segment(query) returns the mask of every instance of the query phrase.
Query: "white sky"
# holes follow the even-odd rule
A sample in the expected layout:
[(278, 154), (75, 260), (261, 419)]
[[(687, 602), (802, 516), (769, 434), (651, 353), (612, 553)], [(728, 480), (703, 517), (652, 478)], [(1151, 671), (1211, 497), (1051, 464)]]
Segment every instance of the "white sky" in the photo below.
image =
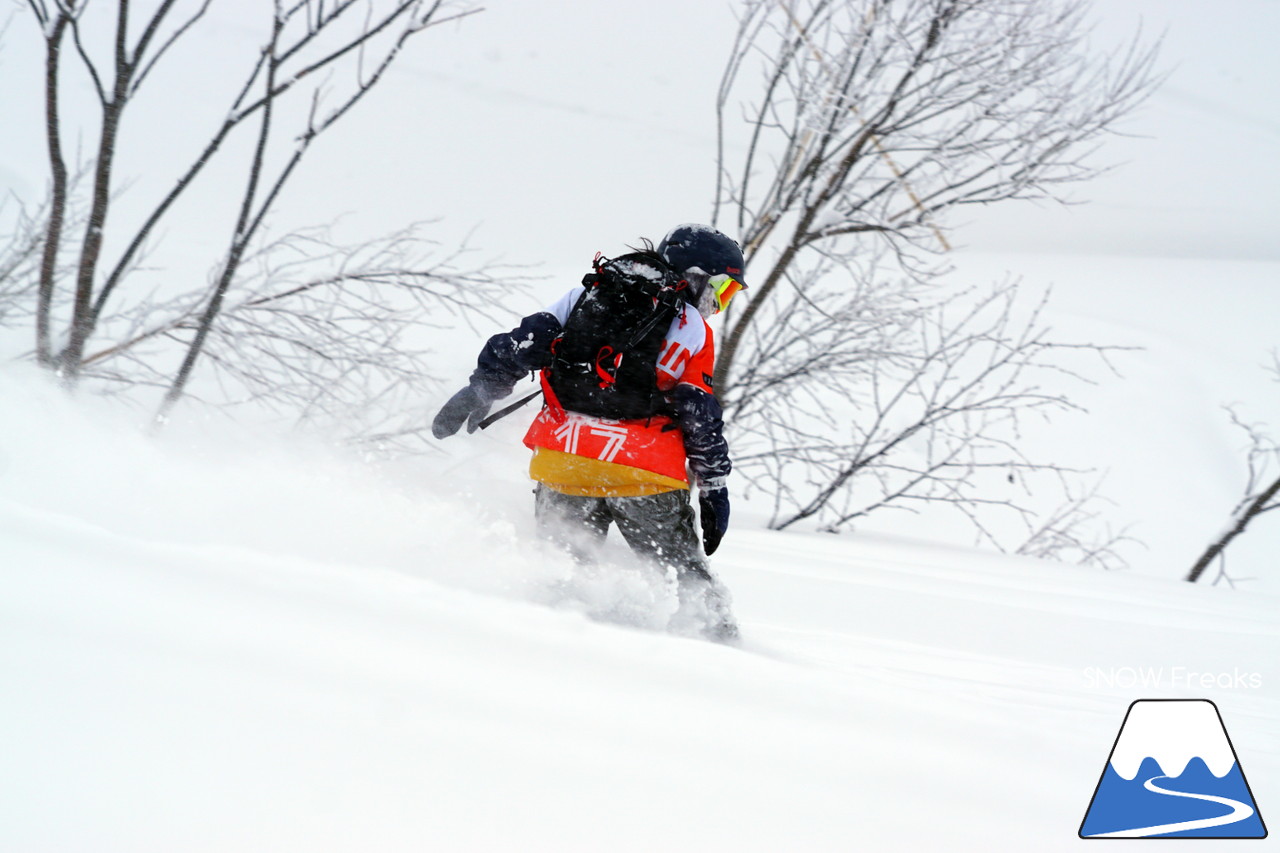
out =
[(1038, 213), (1024, 205), (985, 212), (962, 241), (982, 249), (1275, 259), (1280, 257), (1275, 203), (1280, 187), (1280, 56), (1274, 48), (1274, 34), (1280, 30), (1280, 3), (1270, 0), (1110, 0), (1095, 4), (1098, 40), (1117, 40), (1141, 26), (1144, 32), (1163, 37), (1160, 67), (1169, 73), (1166, 83), (1122, 129), (1133, 138), (1114, 138), (1102, 151), (1102, 161), (1119, 164), (1116, 170), (1072, 194), (1090, 204)]
[[(494, 0), (483, 12), (417, 38), (379, 89), (316, 148), (282, 200), (276, 222), (282, 229), (322, 222), (342, 213), (357, 233), (381, 233), (411, 220), (444, 217), (439, 236), (455, 240), (475, 229), (474, 245), (513, 262), (577, 268), (598, 249), (611, 251), (643, 234), (656, 237), (676, 222), (707, 218), (714, 174), (714, 93), (735, 26), (732, 3), (671, 0), (529, 3)], [(1166, 86), (1123, 129), (1135, 137), (1111, 141), (1100, 159), (1122, 167), (1072, 194), (1089, 205), (1067, 209), (1015, 204), (967, 212), (956, 243), (984, 251), (1033, 251), (1280, 258), (1280, 242), (1272, 238), (1273, 205), (1280, 196), (1280, 63), (1271, 41), (1280, 28), (1280, 3), (1275, 0), (1108, 0), (1094, 4), (1098, 42), (1111, 45), (1138, 28), (1165, 39), (1161, 65), (1171, 72)], [(0, 188), (29, 196), (44, 185), (46, 169), (39, 130), (40, 42), (21, 0), (0, 0), (0, 9), (14, 10), (0, 53), (0, 114), (9, 118), (0, 137)], [(178, 88), (183, 108), (219, 110), (219, 56), (254, 46), (250, 19), (268, 7), (256, 0), (223, 0), (185, 54), (169, 57), (170, 68), (191, 67)], [(122, 163), (119, 177), (147, 190), (147, 177), (182, 148), (170, 91), (150, 115), (141, 107), (124, 131), (142, 156)]]
[[(456, 39), (433, 42), (408, 59), (383, 95), (399, 106), (399, 129), (410, 138), (380, 140), (376, 150), (393, 155), (377, 164), (349, 157), (350, 180), (369, 189), (386, 185), (413, 186), (423, 215), (443, 212), (459, 226), (480, 223), (479, 245), (558, 266), (642, 234), (657, 235), (672, 223), (708, 216), (714, 153), (714, 93), (735, 24), (730, 3), (626, 0), (612, 3), (494, 4), (461, 26)], [(1153, 38), (1164, 35), (1161, 65), (1170, 75), (1164, 88), (1123, 129), (1135, 138), (1116, 138), (1101, 153), (1100, 162), (1123, 164), (1116, 171), (1071, 193), (1092, 204), (1068, 209), (1020, 204), (972, 211), (956, 242), (976, 249), (1280, 258), (1280, 241), (1271, 238), (1274, 200), (1280, 197), (1280, 62), (1272, 42), (1280, 27), (1280, 4), (1274, 0), (1109, 0), (1095, 4), (1098, 43), (1115, 45), (1140, 27)]]

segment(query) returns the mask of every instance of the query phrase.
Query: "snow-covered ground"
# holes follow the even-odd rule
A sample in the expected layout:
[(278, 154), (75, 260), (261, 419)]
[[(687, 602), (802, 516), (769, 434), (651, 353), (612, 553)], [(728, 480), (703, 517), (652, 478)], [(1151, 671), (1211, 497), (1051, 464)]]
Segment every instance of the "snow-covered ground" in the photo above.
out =
[[(733, 530), (714, 563), (734, 594), (745, 637), (742, 649), (674, 636), (657, 629), (666, 589), (622, 562), (605, 577), (585, 578), (532, 544), (518, 448), (486, 433), (473, 450), (388, 471), (355, 464), (316, 446), (269, 447), (191, 424), (153, 440), (99, 401), (71, 401), (24, 370), (0, 372), (0, 679), (1, 847), (12, 851), (777, 850), (1057, 849), (1078, 843), (1075, 834), (1130, 700), (1153, 696), (1205, 697), (1217, 701), (1265, 821), (1280, 799), (1280, 693), (1274, 668), (1280, 649), (1275, 597), (1010, 558), (896, 538)], [(478, 473), (469, 491), (448, 470), (461, 464)], [(632, 613), (622, 625), (583, 612)]]
[[(1225, 407), (1233, 407), (1243, 422), (1260, 425), (1273, 440), (1280, 440), (1280, 380), (1273, 371), (1279, 340), (1274, 319), (1280, 316), (1280, 262), (1245, 260), (961, 252), (952, 256), (957, 284), (972, 285), (1017, 276), (1033, 293), (1047, 287), (1051, 295), (1042, 322), (1055, 340), (1121, 347), (1109, 357), (1113, 371), (1092, 358), (1075, 363), (1095, 385), (1047, 375), (1044, 387), (1064, 392), (1085, 411), (1060, 415), (1024, 431), (1020, 447), (1032, 458), (1093, 471), (1081, 482), (1099, 481), (1099, 519), (1136, 540), (1118, 548), (1133, 570), (1167, 578), (1183, 577), (1207, 545), (1227, 526), (1231, 510), (1245, 493), (1248, 438), (1232, 421)], [(1228, 568), (1232, 577), (1251, 578), (1241, 589), (1279, 592), (1280, 519), (1262, 516), (1228, 550)]]

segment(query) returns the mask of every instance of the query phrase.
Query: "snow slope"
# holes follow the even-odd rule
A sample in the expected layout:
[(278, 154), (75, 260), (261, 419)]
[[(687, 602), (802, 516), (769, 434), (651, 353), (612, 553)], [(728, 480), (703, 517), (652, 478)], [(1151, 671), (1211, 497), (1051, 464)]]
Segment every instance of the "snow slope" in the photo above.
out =
[[(1050, 289), (1049, 305), (1042, 320), (1055, 340), (1128, 348), (1111, 354), (1112, 373), (1092, 359), (1068, 364), (1097, 383), (1089, 385), (1046, 375), (1044, 385), (1066, 394), (1085, 412), (1055, 415), (1050, 423), (1023, 430), (1019, 447), (1030, 458), (1093, 471), (1105, 502), (1095, 507), (1112, 530), (1124, 530), (1138, 542), (1119, 549), (1134, 571), (1172, 579), (1184, 577), (1196, 559), (1227, 525), (1231, 511), (1244, 494), (1248, 440), (1224, 409), (1232, 405), (1244, 422), (1260, 425), (1263, 433), (1280, 440), (1280, 387), (1268, 368), (1276, 357), (1276, 317), (1280, 315), (1280, 263), (1269, 261), (1000, 253), (986, 254), (964, 251), (954, 254), (954, 284), (978, 284), (1014, 276), (1031, 290)], [(1280, 524), (1264, 515), (1228, 548), (1228, 569), (1247, 591), (1280, 592), (1275, 556), (1280, 546)], [(1204, 583), (1218, 574), (1214, 565)]]
[[(670, 635), (636, 614), (663, 612), (665, 590), (623, 563), (599, 578), (585, 578), (532, 545), (520, 479), (474, 465), (478, 486), (460, 491), (453, 458), (390, 471), (355, 464), (321, 447), (272, 448), (226, 437), (220, 424), (188, 425), (155, 440), (137, 434), (129, 419), (95, 401), (72, 401), (20, 370), (0, 371), (0, 756), (0, 848), (17, 851), (794, 850), (1058, 849), (1079, 843), (1075, 834), (1130, 700), (1151, 696), (1202, 696), (1217, 701), (1265, 821), (1280, 801), (1280, 697), (1274, 668), (1280, 641), (1274, 597), (994, 556), (901, 539), (734, 530), (714, 562), (734, 593), (746, 640), (740, 650)], [(587, 617), (583, 610), (610, 612), (630, 626)], [(569, 587), (579, 603), (550, 594)], [(1215, 675), (1205, 687), (1189, 673)]]

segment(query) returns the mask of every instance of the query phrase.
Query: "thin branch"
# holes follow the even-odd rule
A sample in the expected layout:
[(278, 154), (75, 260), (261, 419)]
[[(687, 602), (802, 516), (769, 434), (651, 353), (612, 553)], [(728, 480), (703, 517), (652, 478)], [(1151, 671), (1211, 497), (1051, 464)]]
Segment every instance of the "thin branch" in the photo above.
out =
[[(189, 31), (197, 22), (203, 18), (211, 4), (212, 0), (204, 0), (199, 9), (170, 35), (164, 42), (152, 55), (136, 74), (130, 91), (131, 96), (136, 93), (159, 61), (179, 39)], [(140, 44), (135, 56), (135, 62), (139, 61), (145, 48)]]

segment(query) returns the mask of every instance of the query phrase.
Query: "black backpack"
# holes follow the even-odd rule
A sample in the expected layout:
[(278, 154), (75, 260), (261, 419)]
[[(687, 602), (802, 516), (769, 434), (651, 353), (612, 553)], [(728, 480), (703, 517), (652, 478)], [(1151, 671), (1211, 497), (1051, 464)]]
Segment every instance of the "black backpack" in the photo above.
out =
[(656, 254), (641, 252), (610, 259), (596, 259), (595, 271), (582, 279), (585, 290), (569, 314), (560, 337), (552, 345), (552, 363), (545, 378), (559, 405), (567, 410), (591, 416), (613, 419), (640, 419), (664, 413), (667, 408), (664, 396), (657, 386), (656, 365), (669, 325), (682, 308), (684, 281)]

